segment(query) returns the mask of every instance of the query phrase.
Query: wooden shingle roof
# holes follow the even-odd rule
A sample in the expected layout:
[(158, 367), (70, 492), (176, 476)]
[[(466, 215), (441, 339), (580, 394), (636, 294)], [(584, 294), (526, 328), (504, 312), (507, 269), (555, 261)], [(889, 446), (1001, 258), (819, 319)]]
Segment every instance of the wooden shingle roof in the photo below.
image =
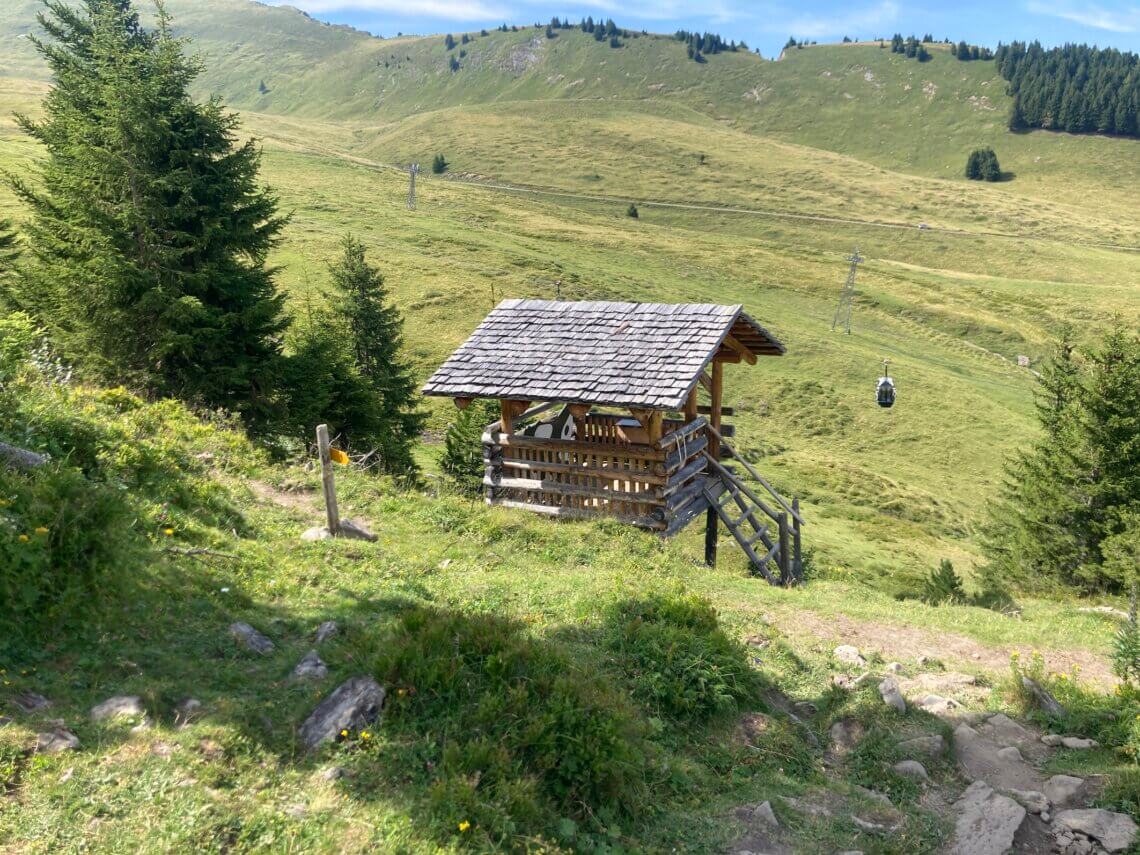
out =
[(459, 398), (498, 398), (678, 410), (706, 367), (730, 335), (754, 355), (782, 355), (785, 347), (736, 305), (599, 302), (564, 302), (514, 299), (502, 301), (425, 384), (423, 394)]

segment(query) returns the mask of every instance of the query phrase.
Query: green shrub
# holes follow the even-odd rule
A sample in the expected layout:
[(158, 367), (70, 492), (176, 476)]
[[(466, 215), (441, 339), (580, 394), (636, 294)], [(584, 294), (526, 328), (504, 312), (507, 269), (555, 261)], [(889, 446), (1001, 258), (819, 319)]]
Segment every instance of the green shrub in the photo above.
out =
[(1140, 688), (1140, 617), (1138, 613), (1137, 585), (1133, 583), (1131, 593), (1129, 615), (1124, 625), (1118, 632), (1114, 642), (1113, 655), (1114, 670), (1117, 676), (1127, 684)]
[(475, 494), (481, 492), (484, 472), (483, 451), (481, 437), (484, 429), (498, 418), (499, 412), (495, 400), (477, 399), (459, 413), (447, 428), (444, 439), (444, 448), (440, 462), (442, 470), (461, 492)]
[(36, 340), (36, 330), (30, 317), (22, 313), (0, 314), (0, 383), (12, 379), (29, 360)]
[(920, 596), (923, 602), (931, 605), (952, 604), (961, 604), (966, 602), (966, 595), (960, 578), (954, 569), (952, 562), (943, 558), (938, 569), (931, 572), (924, 582), (922, 592)]
[(587, 671), (556, 646), (526, 637), (522, 625), (491, 615), (469, 615), (417, 607), (401, 616), (393, 636), (382, 638), (373, 666), (379, 680), (392, 688), (384, 728), (396, 739), (418, 741), (436, 769), (429, 792), (429, 811), (439, 836), (451, 838), (458, 823), (469, 823), (493, 848), (513, 848), (522, 836), (544, 830), (557, 835), (566, 821), (608, 821), (638, 815), (645, 807), (650, 748), (635, 710), (597, 674)]
[(90, 482), (77, 471), (52, 465), (27, 474), (17, 474), (0, 468), (0, 637), (29, 636), (49, 626), (55, 626), (117, 585), (121, 578), (120, 569), (131, 564), (140, 551), (140, 540), (131, 527), (132, 515), (117, 490)]
[(654, 596), (623, 601), (610, 608), (604, 629), (604, 641), (629, 679), (634, 696), (656, 712), (682, 722), (700, 722), (756, 699), (760, 687), (759, 676), (750, 666), (745, 649), (720, 629), (715, 611), (708, 601), (693, 595)]

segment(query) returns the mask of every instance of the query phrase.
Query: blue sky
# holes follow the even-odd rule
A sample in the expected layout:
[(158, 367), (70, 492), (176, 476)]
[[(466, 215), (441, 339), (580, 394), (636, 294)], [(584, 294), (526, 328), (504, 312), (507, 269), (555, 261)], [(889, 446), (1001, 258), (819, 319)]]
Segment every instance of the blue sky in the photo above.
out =
[(930, 32), (939, 40), (945, 37), (993, 46), (999, 41), (1040, 39), (1043, 43), (1086, 42), (1140, 52), (1140, 0), (1105, 0), (1088, 4), (1066, 0), (1027, 0), (947, 3), (934, 0), (751, 0), (578, 0), (574, 3), (542, 0), (268, 0), (279, 5), (294, 5), (321, 19), (351, 25), (377, 34), (458, 32), (509, 23), (521, 24), (549, 20), (552, 14), (577, 20), (587, 15), (612, 18), (622, 27), (669, 33), (679, 28), (717, 31), (727, 39), (743, 40), (771, 58), (790, 36), (825, 41), (839, 40), (844, 35), (867, 38), (898, 31), (905, 34)]

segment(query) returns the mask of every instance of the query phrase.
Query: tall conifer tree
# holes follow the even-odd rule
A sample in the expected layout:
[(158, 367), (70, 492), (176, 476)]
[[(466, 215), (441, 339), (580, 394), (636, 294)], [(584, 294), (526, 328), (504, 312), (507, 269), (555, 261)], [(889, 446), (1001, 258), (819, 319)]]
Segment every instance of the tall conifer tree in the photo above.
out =
[(416, 408), (416, 386), (411, 369), (401, 355), (403, 321), (398, 311), (389, 301), (388, 291), (378, 270), (367, 262), (364, 245), (350, 235), (344, 239), (342, 257), (330, 268), (334, 284), (343, 295), (343, 310), (351, 335), (353, 353), (357, 369), (378, 395), (380, 428), (368, 440), (375, 445), (383, 469), (396, 475), (412, 475), (416, 468), (411, 451), (425, 418)]
[(39, 21), (47, 36), (33, 40), (53, 72), (55, 85), (44, 101), (44, 119), (19, 118), (20, 124), (47, 152), (34, 183), (16, 182), (16, 190), (32, 211), (26, 233), (31, 260), (18, 293), (18, 304), (50, 331), (63, 354), (88, 372), (210, 407), (226, 407), (258, 425), (269, 415), (279, 363), (279, 338), (287, 324), (266, 255), (283, 225), (274, 196), (258, 184), (260, 153), (254, 142), (238, 143), (238, 120), (215, 99), (197, 104), (187, 92), (203, 66), (184, 54), (184, 43), (172, 35), (170, 18), (159, 3), (155, 30), (143, 29), (129, 0), (82, 0), (74, 8), (61, 0), (46, 0)]

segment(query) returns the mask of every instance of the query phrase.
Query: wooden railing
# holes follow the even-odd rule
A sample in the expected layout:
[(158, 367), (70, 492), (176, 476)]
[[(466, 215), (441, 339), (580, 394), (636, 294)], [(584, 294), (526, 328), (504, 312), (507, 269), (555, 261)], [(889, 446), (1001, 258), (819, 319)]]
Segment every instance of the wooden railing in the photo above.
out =
[(484, 435), (485, 490), (488, 503), (565, 517), (608, 516), (649, 529), (669, 533), (680, 529), (682, 516), (699, 496), (706, 468), (703, 453), (708, 443), (703, 416), (687, 424), (676, 420), (665, 422), (663, 439), (655, 443), (629, 441), (643, 434), (636, 422), (616, 415), (589, 414), (585, 421), (585, 438), (572, 440), (541, 439), (512, 434), (503, 437), (496, 424), (488, 427)]

